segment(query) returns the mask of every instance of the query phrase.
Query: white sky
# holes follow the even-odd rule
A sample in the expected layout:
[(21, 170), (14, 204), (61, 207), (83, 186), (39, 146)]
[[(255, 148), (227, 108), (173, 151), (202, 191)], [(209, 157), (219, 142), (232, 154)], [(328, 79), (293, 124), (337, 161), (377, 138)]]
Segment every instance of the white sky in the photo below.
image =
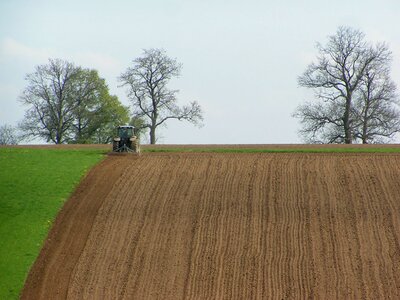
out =
[(169, 56), (177, 58), (183, 65), (182, 76), (171, 83), (171, 87), (180, 89), (179, 100), (181, 104), (196, 100), (204, 108), (204, 126), (199, 129), (188, 123), (173, 121), (160, 131), (160, 143), (198, 144), (203, 143), (301, 143), (297, 133), (299, 127), (298, 120), (291, 117), (296, 106), (311, 96), (310, 92), (297, 86), (297, 78), (316, 57), (315, 42), (325, 43), (327, 36), (335, 33), (340, 24), (362, 30), (370, 41), (386, 41), (393, 53), (393, 79), (400, 85), (400, 0), (341, 0), (331, 1), (323, 0), (239, 1), (205, 0), (201, 1), (177, 0), (138, 1), (30, 0), (0, 0), (0, 124), (8, 123), (14, 125), (23, 118), (25, 108), (17, 100), (26, 84), (24, 80), (25, 74), (33, 72), (35, 65), (47, 63), (48, 58), (63, 58), (83, 67), (98, 69), (101, 77), (106, 79), (112, 94), (116, 94), (122, 103), (130, 104), (123, 89), (119, 87), (116, 79), (145, 48), (164, 48)]

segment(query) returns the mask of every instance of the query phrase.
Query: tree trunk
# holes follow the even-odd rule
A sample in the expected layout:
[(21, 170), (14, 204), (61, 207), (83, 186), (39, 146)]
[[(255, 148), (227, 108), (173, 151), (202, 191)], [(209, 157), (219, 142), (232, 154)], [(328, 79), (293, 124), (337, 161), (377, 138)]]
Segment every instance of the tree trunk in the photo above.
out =
[(153, 106), (153, 111), (151, 117), (150, 136), (150, 144), (156, 144), (156, 135), (155, 130), (156, 132), (158, 113), (156, 103), (154, 99), (154, 95), (152, 92)]
[[(367, 139), (368, 133), (367, 134), (368, 130), (368, 124), (367, 113), (366, 113), (365, 113), (363, 122), (362, 135), (362, 142), (363, 144), (367, 144), (368, 143)], [(367, 112), (367, 108), (366, 111)]]
[(78, 122), (77, 134), (76, 141), (74, 142), (81, 144), (83, 143), (83, 139), (82, 136), (83, 138), (82, 129), (82, 123), (80, 118), (79, 117)]
[[(371, 82), (368, 81), (367, 86), (367, 97), (365, 100), (365, 105), (363, 118), (362, 137), (362, 142), (363, 144), (367, 144), (368, 143), (367, 139), (368, 135), (368, 124), (369, 118), (368, 116), (370, 107), (370, 103), (371, 95), (370, 86)], [(369, 81), (369, 79), (371, 78), (367, 77)]]
[(348, 113), (345, 113), (344, 120), (344, 128), (345, 138), (344, 140), (345, 144), (352, 144), (352, 134), (350, 125), (350, 121), (348, 115)]
[(55, 144), (60, 144), (61, 142), (61, 137), (59, 132), (56, 133)]
[(346, 126), (345, 124), (345, 144), (352, 144), (352, 134), (350, 128), (351, 127), (347, 124)]
[(345, 144), (352, 144), (352, 135), (350, 123), (350, 119), (351, 99), (351, 94), (352, 93), (348, 92), (346, 103), (345, 110), (343, 118), (344, 128), (345, 140)]
[(156, 137), (155, 132), (156, 128), (155, 126), (151, 126), (150, 129), (150, 144), (155, 144), (156, 142)]

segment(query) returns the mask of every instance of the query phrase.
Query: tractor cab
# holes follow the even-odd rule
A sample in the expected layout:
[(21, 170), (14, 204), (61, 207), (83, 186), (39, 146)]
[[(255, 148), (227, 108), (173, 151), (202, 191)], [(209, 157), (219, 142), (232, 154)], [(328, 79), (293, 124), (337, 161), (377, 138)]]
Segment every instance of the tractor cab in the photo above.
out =
[(131, 138), (134, 134), (134, 127), (132, 126), (118, 126), (117, 131), (117, 136), (122, 139), (127, 139)]

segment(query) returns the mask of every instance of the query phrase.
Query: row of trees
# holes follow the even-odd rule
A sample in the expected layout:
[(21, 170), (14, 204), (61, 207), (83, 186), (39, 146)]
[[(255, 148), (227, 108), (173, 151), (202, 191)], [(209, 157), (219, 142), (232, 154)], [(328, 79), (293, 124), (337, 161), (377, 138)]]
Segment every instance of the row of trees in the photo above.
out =
[[(167, 88), (171, 79), (180, 75), (182, 67), (175, 59), (169, 58), (163, 50), (157, 49), (144, 50), (143, 56), (134, 60), (132, 65), (119, 78), (122, 87), (127, 87), (127, 95), (132, 104), (131, 111), (120, 103), (117, 97), (110, 95), (107, 85), (95, 70), (84, 69), (64, 60), (50, 60), (47, 65), (37, 66), (34, 72), (25, 76), (28, 84), (21, 97), (22, 102), (28, 106), (24, 119), (20, 126), (25, 136), (39, 137), (54, 143), (109, 143), (115, 127), (128, 121), (140, 131), (148, 130), (150, 143), (156, 143), (156, 129), (171, 119), (185, 120), (200, 126), (203, 119), (201, 106), (196, 101), (182, 107), (177, 104), (177, 91)], [(334, 35), (330, 36), (326, 45), (317, 44), (319, 54), (316, 61), (308, 66), (306, 70), (298, 79), (299, 85), (313, 90), (316, 99), (302, 104), (296, 109), (294, 116), (300, 119), (302, 126), (300, 133), (308, 143), (367, 143), (388, 142), (400, 129), (399, 98), (396, 91), (396, 86), (390, 77), (392, 55), (386, 43), (369, 43), (362, 32), (348, 27), (340, 27)]]
[[(48, 64), (37, 66), (34, 72), (26, 76), (27, 85), (20, 98), (23, 104), (27, 106), (24, 119), (19, 125), (19, 129), (22, 134), (18, 136), (25, 139), (34, 138), (40, 138), (56, 144), (65, 143), (109, 143), (115, 133), (116, 126), (129, 123), (135, 126), (138, 134), (149, 130), (151, 145), (156, 143), (156, 129), (170, 119), (186, 120), (200, 126), (203, 117), (200, 105), (196, 101), (181, 107), (177, 104), (177, 90), (168, 89), (167, 85), (171, 79), (180, 75), (182, 65), (167, 56), (164, 50), (158, 49), (144, 50), (143, 56), (133, 60), (133, 65), (118, 77), (122, 87), (127, 87), (128, 98), (132, 101), (132, 110), (121, 104), (117, 97), (109, 94), (109, 90), (104, 79), (100, 78), (97, 71), (76, 66), (72, 63), (61, 59), (49, 59)], [(11, 127), (7, 127), (5, 132), (10, 133)], [(5, 143), (11, 143), (9, 138), (4, 139)], [(12, 139), (13, 143), (17, 143), (17, 139)], [(12, 129), (15, 137), (15, 129)]]
[(315, 93), (316, 100), (300, 105), (294, 114), (302, 122), (302, 128), (300, 132), (307, 142), (320, 143), (343, 143), (350, 144), (354, 142), (369, 143), (388, 142), (400, 129), (400, 121), (399, 100), (396, 90), (396, 86), (390, 77), (390, 68), (392, 56), (388, 46), (384, 43), (373, 44), (366, 41), (365, 36), (361, 31), (346, 27), (340, 27), (334, 35), (330, 36), (328, 42), (325, 46), (317, 44), (319, 55), (316, 62), (309, 65), (304, 73), (299, 77), (298, 82), (300, 86), (312, 89)]

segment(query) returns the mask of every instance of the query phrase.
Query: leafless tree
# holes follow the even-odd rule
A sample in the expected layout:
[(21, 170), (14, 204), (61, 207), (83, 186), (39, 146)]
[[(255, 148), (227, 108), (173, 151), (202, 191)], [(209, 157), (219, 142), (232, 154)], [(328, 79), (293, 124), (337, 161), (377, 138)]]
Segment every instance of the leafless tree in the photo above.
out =
[[(303, 127), (300, 133), (309, 141), (314, 142), (343, 143), (350, 144), (361, 136), (358, 129), (360, 121), (359, 115), (354, 107), (356, 99), (366, 82), (365, 78), (367, 71), (380, 64), (387, 65), (389, 64), (391, 54), (386, 44), (373, 45), (367, 42), (363, 33), (348, 27), (339, 27), (335, 35), (329, 36), (327, 45), (316, 44), (319, 52), (316, 63), (310, 64), (298, 80), (300, 86), (314, 89), (317, 102), (300, 105), (293, 116), (300, 118)], [(368, 126), (373, 124), (366, 122)]]
[(196, 102), (192, 102), (188, 105), (181, 107), (177, 105), (177, 90), (168, 89), (167, 86), (171, 79), (179, 76), (182, 66), (176, 59), (169, 58), (166, 54), (164, 50), (158, 49), (144, 50), (143, 55), (133, 61), (133, 66), (128, 68), (119, 78), (123, 86), (128, 86), (128, 96), (131, 100), (133, 104), (133, 108), (134, 118), (144, 119), (142, 128), (148, 128), (150, 133), (150, 144), (156, 144), (156, 128), (170, 119), (186, 120), (197, 125), (203, 120), (201, 106)]
[(71, 63), (58, 59), (54, 60), (50, 59), (49, 64), (37, 66), (35, 72), (27, 75), (26, 78), (28, 84), (21, 97), (21, 101), (30, 107), (25, 114), (24, 121), (20, 124), (24, 133), (43, 138), (54, 143), (59, 144), (67, 141), (68, 137), (67, 133), (70, 129), (74, 118), (74, 110), (76, 106), (75, 98), (72, 94), (74, 90), (72, 83), (80, 70)]
[(1, 126), (0, 127), (0, 145), (16, 145), (18, 144), (20, 140), (20, 136), (19, 136), (16, 128), (10, 125), (6, 124), (5, 124)]
[(400, 131), (400, 122), (399, 99), (396, 90), (396, 85), (390, 78), (390, 70), (389, 65), (385, 59), (384, 61), (378, 61), (368, 67), (362, 79), (362, 83), (355, 97), (356, 100), (353, 107), (353, 113), (356, 119), (355, 136), (361, 140), (363, 144), (390, 141), (395, 134)]

